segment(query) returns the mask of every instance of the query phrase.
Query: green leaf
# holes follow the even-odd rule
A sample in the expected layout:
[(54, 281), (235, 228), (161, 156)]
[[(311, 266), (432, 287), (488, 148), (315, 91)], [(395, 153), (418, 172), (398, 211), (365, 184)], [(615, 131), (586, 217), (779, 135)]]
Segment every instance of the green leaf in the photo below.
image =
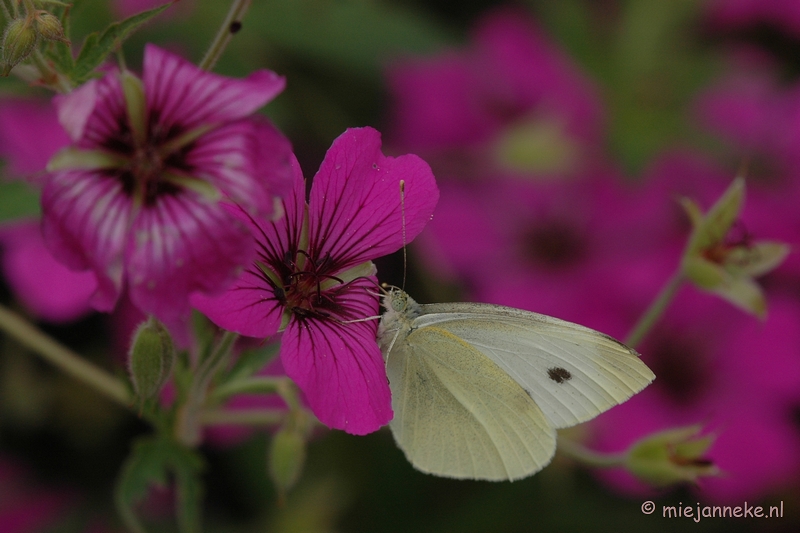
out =
[(134, 509), (136, 504), (145, 498), (150, 487), (154, 485), (165, 486), (170, 479), (174, 479), (177, 491), (176, 513), (180, 531), (188, 533), (199, 532), (202, 491), (200, 475), (204, 467), (203, 461), (197, 452), (163, 436), (149, 436), (141, 438), (135, 442), (131, 453), (123, 465), (115, 490), (115, 502), (119, 512), (128, 529), (136, 533), (143, 533), (145, 530)]
[(247, 20), (258, 20), (259, 31), (248, 35), (242, 34), (236, 37), (241, 43), (249, 38), (262, 39), (266, 35), (269, 40), (282, 48), (326, 66), (345, 68), (373, 76), (379, 73), (386, 59), (400, 53), (424, 53), (434, 51), (455, 40), (448, 30), (439, 25), (422, 10), (417, 11), (391, 2), (369, 2), (350, 0), (341, 0), (333, 2), (326, 0), (295, 0), (289, 1), (255, 2), (244, 24), (247, 30)]
[(111, 24), (102, 34), (94, 33), (87, 36), (75, 63), (75, 67), (70, 73), (70, 77), (76, 84), (80, 84), (91, 78), (94, 70), (104, 62), (106, 58), (134, 32), (145, 23), (173, 4), (169, 3), (159, 7), (140, 13), (122, 21)]
[(19, 181), (6, 181), (0, 180), (0, 222), (27, 217), (34, 218), (40, 216), (40, 208), (39, 193), (32, 188), (26, 183)]

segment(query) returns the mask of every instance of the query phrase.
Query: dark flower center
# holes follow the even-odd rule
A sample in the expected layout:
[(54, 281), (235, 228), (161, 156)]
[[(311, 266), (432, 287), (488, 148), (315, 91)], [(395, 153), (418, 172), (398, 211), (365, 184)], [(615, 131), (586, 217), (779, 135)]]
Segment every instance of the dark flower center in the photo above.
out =
[(672, 332), (655, 338), (643, 352), (649, 355), (648, 364), (658, 378), (653, 385), (674, 403), (679, 406), (689, 406), (701, 399), (711, 384), (709, 363), (703, 342), (699, 339), (693, 339), (678, 332)]
[(136, 143), (126, 117), (121, 117), (118, 122), (118, 132), (103, 143), (106, 148), (122, 156), (127, 160), (127, 164), (113, 173), (123, 183), (123, 189), (128, 196), (138, 198), (144, 206), (152, 206), (160, 196), (178, 194), (183, 187), (164, 179), (164, 173), (168, 171), (178, 171), (184, 174), (192, 169), (184, 157), (192, 146), (185, 146), (165, 155), (161, 149), (165, 143), (174, 138), (181, 132), (174, 128), (169, 132), (162, 131), (157, 115), (151, 115), (146, 138), (143, 143)]
[[(281, 276), (283, 287), (277, 287), (268, 280), (273, 287), (274, 296), (294, 314), (299, 317), (313, 316), (318, 317), (328, 317), (334, 314), (340, 314), (344, 311), (342, 307), (337, 301), (337, 295), (346, 286), (342, 280), (331, 274), (332, 261), (328, 254), (319, 262), (304, 250), (298, 250), (294, 256), (288, 252), (280, 266)], [(322, 284), (330, 279), (339, 282), (333, 287), (322, 290)]]
[(536, 224), (523, 234), (523, 256), (536, 265), (549, 269), (560, 269), (577, 264), (585, 258), (587, 251), (587, 245), (585, 239), (574, 226), (559, 220), (555, 220)]

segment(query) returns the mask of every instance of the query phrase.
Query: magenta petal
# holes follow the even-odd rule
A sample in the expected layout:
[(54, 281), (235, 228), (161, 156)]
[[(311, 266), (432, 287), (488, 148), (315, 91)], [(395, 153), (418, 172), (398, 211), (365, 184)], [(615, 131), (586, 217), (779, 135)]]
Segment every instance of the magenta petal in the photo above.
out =
[(109, 139), (117, 137), (120, 133), (120, 123), (127, 120), (124, 96), (117, 71), (113, 71), (100, 79), (90, 81), (69, 94), (56, 96), (54, 100), (58, 113), (59, 121), (70, 137), (81, 148), (107, 148), (106, 144)]
[(30, 100), (12, 100), (3, 102), (0, 106), (0, 155), (6, 159), (8, 174), (17, 177), (28, 175), (44, 171), (48, 161), (56, 151), (68, 144), (69, 139), (59, 124), (55, 109), (47, 103)]
[(234, 281), (242, 266), (251, 263), (253, 249), (252, 238), (246, 228), (223, 208), (221, 204), (207, 201), (187, 191), (179, 195), (164, 197), (151, 207), (143, 208), (138, 214), (131, 230), (132, 237), (126, 251), (126, 265), (131, 300), (141, 310), (153, 314), (169, 325), (187, 317), (189, 310), (189, 294), (195, 291), (216, 291)]
[(176, 125), (187, 129), (235, 120), (247, 116), (274, 98), (285, 87), (285, 79), (268, 70), (257, 71), (242, 79), (234, 79), (210, 73), (199, 68), (192, 63), (152, 45), (147, 45), (145, 49), (144, 66), (144, 85), (148, 108), (157, 115), (159, 124), (166, 130)]
[(204, 314), (219, 327), (247, 336), (267, 339), (277, 333), (282, 319), (283, 307), (276, 297), (270, 286), (266, 284), (255, 267), (248, 267), (233, 285), (220, 295), (210, 296), (198, 293), (193, 294), (190, 299), (192, 305)]
[[(283, 303), (277, 299), (273, 288), (253, 261), (241, 274), (238, 279), (225, 293), (218, 295), (206, 295), (196, 294), (191, 297), (191, 303), (220, 327), (248, 336), (264, 338), (272, 336), (278, 331), (284, 310)], [(256, 261), (266, 267), (283, 261), (286, 250), (296, 249), (299, 243), (305, 209), (305, 186), (299, 165), (293, 159), (294, 189), (281, 201), (284, 216), (274, 221), (258, 221), (235, 206), (226, 206), (226, 211), (249, 229), (256, 240)]]
[(55, 322), (65, 322), (75, 320), (90, 311), (89, 300), (98, 285), (92, 272), (73, 272), (54, 259), (45, 246), (38, 221), (30, 221), (0, 228), (0, 242), (3, 246), (2, 261), (3, 273), (19, 301), (36, 316), (45, 320)]
[(130, 216), (131, 205), (120, 184), (117, 180), (96, 172), (71, 171), (54, 173), (44, 189), (42, 197), (43, 215), (43, 234), (48, 247), (55, 258), (74, 270), (92, 269), (97, 277), (98, 287), (92, 298), (92, 304), (97, 310), (106, 311), (114, 307), (122, 286), (123, 269), (122, 260)]
[(288, 140), (266, 120), (244, 119), (220, 127), (197, 139), (187, 156), (187, 163), (194, 168), (191, 175), (209, 181), (236, 203), (255, 215), (272, 216), (274, 197), (286, 195), (292, 189), (291, 146)]
[(402, 247), (404, 234), (401, 202), (400, 181), (404, 179), (405, 240), (409, 242), (420, 233), (431, 217), (439, 195), (431, 169), (423, 160), (413, 154), (395, 158), (384, 156), (381, 152), (380, 133), (371, 128), (349, 129), (334, 141), (314, 179), (309, 204), (310, 247), (316, 257), (325, 257), (329, 254), (334, 264), (340, 265), (342, 269), (391, 253)]
[(288, 376), (293, 379), (304, 393), (313, 412), (322, 423), (334, 429), (340, 429), (352, 434), (361, 435), (375, 431), (390, 421), (393, 415), (391, 408), (391, 399), (382, 356), (375, 340), (376, 322), (366, 322), (343, 324), (331, 321), (303, 321), (293, 320), (282, 338), (281, 359)]

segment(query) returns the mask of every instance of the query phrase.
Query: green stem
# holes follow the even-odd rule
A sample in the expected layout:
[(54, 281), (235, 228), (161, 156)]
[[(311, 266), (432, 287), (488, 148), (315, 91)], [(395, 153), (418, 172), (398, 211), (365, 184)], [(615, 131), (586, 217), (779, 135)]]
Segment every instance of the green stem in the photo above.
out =
[(202, 70), (211, 70), (219, 59), (232, 37), (239, 29), (235, 27), (240, 24), (244, 15), (249, 8), (252, 0), (234, 0), (228, 14), (208, 50), (199, 65)]
[(206, 426), (221, 425), (267, 426), (281, 424), (287, 415), (287, 411), (276, 409), (259, 409), (237, 410), (214, 409), (203, 411), (200, 417), (201, 424)]
[(34, 50), (31, 56), (32, 60), (39, 72), (42, 82), (47, 86), (60, 93), (64, 94), (68, 93), (72, 90), (72, 86), (67, 79), (60, 75), (60, 73), (52, 68), (40, 50)]
[(679, 268), (668, 281), (645, 313), (641, 316), (639, 320), (625, 340), (625, 344), (633, 349), (643, 340), (666, 309), (684, 280), (683, 270)]
[(98, 391), (126, 408), (131, 408), (133, 399), (125, 384), (111, 375), (60, 344), (8, 309), (0, 305), (0, 328), (14, 338), (23, 345), (32, 350), (68, 374), (89, 385)]
[(625, 453), (617, 453), (613, 454), (598, 452), (585, 447), (577, 442), (559, 436), (558, 441), (558, 451), (585, 465), (593, 467), (606, 468), (623, 466), (626, 458)]
[(282, 377), (259, 376), (227, 382), (215, 388), (209, 397), (209, 400), (214, 403), (220, 403), (226, 400), (230, 397), (236, 394), (270, 394), (277, 393), (279, 389), (280, 383), (286, 379)]
[(217, 371), (228, 362), (232, 346), (238, 337), (236, 333), (226, 331), (207, 358), (201, 362), (192, 383), (185, 403), (180, 409), (178, 422), (175, 429), (175, 434), (178, 441), (190, 447), (198, 445), (201, 439), (201, 425), (200, 417), (207, 399), (209, 385)]

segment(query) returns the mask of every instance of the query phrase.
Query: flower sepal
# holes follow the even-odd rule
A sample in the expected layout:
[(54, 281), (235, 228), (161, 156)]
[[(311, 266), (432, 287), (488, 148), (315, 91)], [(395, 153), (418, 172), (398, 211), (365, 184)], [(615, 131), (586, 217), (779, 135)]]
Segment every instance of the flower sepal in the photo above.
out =
[(753, 278), (767, 273), (781, 264), (789, 252), (789, 247), (782, 243), (770, 241), (751, 242), (747, 239), (731, 240), (729, 234), (740, 214), (744, 203), (745, 191), (744, 179), (738, 176), (705, 215), (699, 206), (692, 200), (684, 198), (681, 202), (692, 224), (693, 229), (682, 259), (682, 273), (697, 287), (715, 294), (743, 310), (760, 318), (764, 318), (766, 314), (766, 300), (762, 290)]
[(652, 486), (661, 487), (687, 482), (696, 483), (699, 478), (720, 475), (720, 469), (710, 461), (704, 455), (713, 444), (716, 436), (712, 434), (701, 435), (702, 426), (698, 425), (670, 429), (649, 435), (633, 444), (626, 454), (625, 467), (633, 475)]

